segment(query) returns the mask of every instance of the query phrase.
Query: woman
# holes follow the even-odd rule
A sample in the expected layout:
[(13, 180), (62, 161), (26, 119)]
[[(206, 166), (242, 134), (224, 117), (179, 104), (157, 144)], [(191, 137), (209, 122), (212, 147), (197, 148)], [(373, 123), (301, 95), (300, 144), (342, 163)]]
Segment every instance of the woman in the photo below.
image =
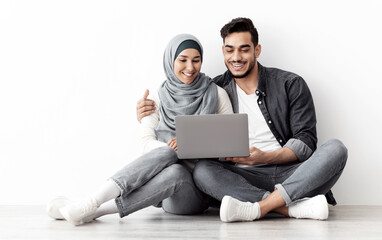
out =
[(160, 206), (167, 212), (175, 214), (194, 214), (203, 212), (209, 205), (204, 194), (197, 189), (193, 181), (192, 176), (188, 168), (178, 160), (176, 152), (177, 148), (175, 133), (175, 116), (182, 115), (225, 113), (233, 113), (227, 93), (221, 88), (215, 85), (207, 75), (200, 73), (203, 52), (201, 44), (194, 36), (187, 34), (176, 35), (169, 43), (164, 54), (164, 68), (167, 78), (160, 87), (158, 91), (158, 97), (153, 98), (160, 110), (142, 120), (142, 130), (141, 143), (146, 153), (120, 170), (108, 180), (92, 195), (81, 201), (73, 203), (62, 196), (52, 200), (47, 207), (48, 214), (55, 219), (65, 219), (76, 226), (90, 221), (106, 214), (119, 213), (122, 218), (136, 211), (151, 205)]

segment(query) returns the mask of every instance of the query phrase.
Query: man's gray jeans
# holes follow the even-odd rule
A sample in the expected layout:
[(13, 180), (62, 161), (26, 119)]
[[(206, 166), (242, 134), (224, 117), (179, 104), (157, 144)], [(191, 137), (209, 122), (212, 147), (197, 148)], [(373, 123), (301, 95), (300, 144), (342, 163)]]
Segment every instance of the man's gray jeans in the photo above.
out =
[(153, 150), (143, 155), (123, 168), (110, 178), (118, 185), (122, 192), (121, 196), (115, 199), (119, 211), (120, 217), (124, 217), (136, 211), (152, 205), (163, 208), (167, 212), (175, 214), (194, 214), (201, 213), (208, 208), (208, 198), (195, 186), (191, 172), (186, 169), (183, 165), (177, 164), (178, 160), (176, 152), (170, 147), (162, 147)]
[(314, 152), (310, 158), (303, 162), (279, 165), (265, 165), (251, 166), (243, 168), (228, 163), (208, 160), (199, 161), (196, 166), (193, 172), (194, 181), (200, 190), (218, 200), (221, 201), (226, 194), (242, 201), (257, 202), (266, 198), (273, 190), (278, 189), (286, 203), (287, 206), (293, 201), (306, 197), (312, 197), (321, 194), (325, 194), (329, 192), (340, 176), (345, 166), (347, 159), (347, 150), (343, 143), (338, 140), (332, 139), (324, 143)]

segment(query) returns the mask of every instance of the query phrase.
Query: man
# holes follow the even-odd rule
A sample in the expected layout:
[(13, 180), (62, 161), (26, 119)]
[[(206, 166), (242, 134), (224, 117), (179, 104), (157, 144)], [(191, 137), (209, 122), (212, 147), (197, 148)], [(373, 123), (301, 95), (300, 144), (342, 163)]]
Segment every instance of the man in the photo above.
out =
[[(222, 202), (220, 209), (220, 217), (223, 222), (244, 221), (251, 221), (264, 217), (269, 211), (277, 212), (289, 217), (325, 220), (328, 216), (328, 208), (327, 201), (335, 206), (336, 202), (330, 190), (339, 178), (345, 166), (347, 158), (347, 148), (338, 140), (333, 139), (324, 143), (316, 149), (317, 140), (316, 131), (316, 116), (312, 97), (306, 82), (298, 75), (278, 69), (264, 67), (256, 61), (261, 52), (261, 46), (258, 42), (258, 33), (251, 20), (246, 18), (235, 18), (221, 29), (221, 35), (223, 39), (223, 54), (228, 71), (213, 80), (226, 90), (230, 98), (235, 113), (247, 113), (249, 118), (250, 156), (245, 158), (226, 158), (230, 163), (208, 160), (198, 161), (193, 174), (195, 183), (205, 193)], [(150, 113), (153, 109), (146, 93), (144, 99), (138, 102), (137, 107), (138, 119)]]

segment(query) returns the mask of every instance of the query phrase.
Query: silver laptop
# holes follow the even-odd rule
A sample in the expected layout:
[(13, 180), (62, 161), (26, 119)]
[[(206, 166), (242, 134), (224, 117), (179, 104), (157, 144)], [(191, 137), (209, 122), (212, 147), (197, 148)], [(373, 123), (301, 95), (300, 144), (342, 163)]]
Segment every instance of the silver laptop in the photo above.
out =
[(212, 114), (210, 115), (199, 115), (175, 116), (177, 144), (177, 153), (179, 159), (212, 158), (235, 157), (245, 157), (249, 155), (248, 114)]

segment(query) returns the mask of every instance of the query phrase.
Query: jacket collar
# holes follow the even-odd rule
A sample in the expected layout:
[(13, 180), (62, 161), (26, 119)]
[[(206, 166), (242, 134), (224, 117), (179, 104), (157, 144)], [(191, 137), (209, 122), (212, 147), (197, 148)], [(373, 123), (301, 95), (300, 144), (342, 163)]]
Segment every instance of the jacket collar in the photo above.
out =
[(263, 67), (258, 61), (258, 86), (255, 92), (258, 97), (261, 93), (262, 96), (266, 96), (266, 91), (265, 93), (266, 88), (266, 84), (268, 75), (265, 67)]

